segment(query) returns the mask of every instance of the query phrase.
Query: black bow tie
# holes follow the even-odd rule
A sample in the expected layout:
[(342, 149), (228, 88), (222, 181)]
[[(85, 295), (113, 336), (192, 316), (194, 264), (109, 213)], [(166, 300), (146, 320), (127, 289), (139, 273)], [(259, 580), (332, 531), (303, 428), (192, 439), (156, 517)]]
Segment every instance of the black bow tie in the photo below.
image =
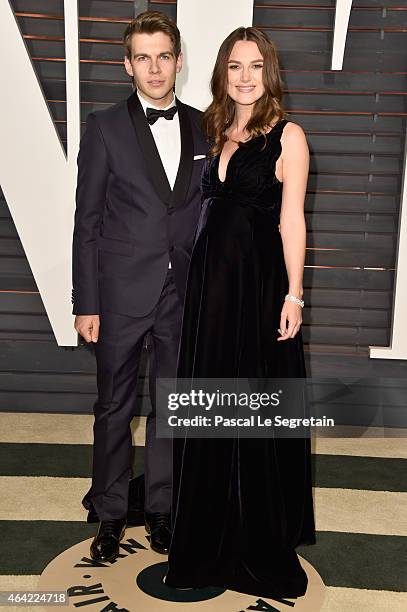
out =
[(177, 108), (178, 107), (174, 106), (166, 110), (162, 110), (153, 108), (147, 108), (146, 111), (147, 120), (150, 125), (154, 124), (160, 117), (164, 117), (167, 120), (172, 120), (177, 112)]

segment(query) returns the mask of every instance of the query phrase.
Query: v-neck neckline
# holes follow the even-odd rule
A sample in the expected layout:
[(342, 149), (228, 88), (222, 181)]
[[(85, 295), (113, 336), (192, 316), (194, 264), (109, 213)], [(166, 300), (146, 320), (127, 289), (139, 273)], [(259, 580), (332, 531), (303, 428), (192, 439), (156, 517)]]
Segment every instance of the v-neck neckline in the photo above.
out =
[(266, 137), (284, 120), (282, 119), (278, 121), (266, 134), (260, 134), (242, 144), (244, 145), (242, 146), (239, 145), (230, 157), (226, 166), (225, 177), (223, 181), (219, 178), (219, 170), (220, 160), (223, 149), (217, 156), (216, 176), (219, 183), (223, 185), (226, 183), (228, 175), (229, 166), (233, 158), (239, 150), (243, 148), (243, 146), (248, 144), (252, 142), (265, 135)]

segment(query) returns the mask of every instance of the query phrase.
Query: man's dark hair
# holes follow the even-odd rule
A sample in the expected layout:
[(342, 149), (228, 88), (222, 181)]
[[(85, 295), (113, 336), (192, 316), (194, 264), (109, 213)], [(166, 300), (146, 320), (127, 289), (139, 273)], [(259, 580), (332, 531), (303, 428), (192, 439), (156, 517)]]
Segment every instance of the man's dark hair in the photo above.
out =
[(168, 35), (172, 41), (174, 54), (177, 59), (181, 51), (181, 44), (180, 33), (176, 24), (173, 20), (163, 13), (158, 11), (146, 11), (141, 13), (134, 19), (130, 23), (125, 30), (123, 40), (126, 56), (131, 60), (131, 42), (133, 34), (142, 33), (153, 34), (157, 32), (162, 32)]

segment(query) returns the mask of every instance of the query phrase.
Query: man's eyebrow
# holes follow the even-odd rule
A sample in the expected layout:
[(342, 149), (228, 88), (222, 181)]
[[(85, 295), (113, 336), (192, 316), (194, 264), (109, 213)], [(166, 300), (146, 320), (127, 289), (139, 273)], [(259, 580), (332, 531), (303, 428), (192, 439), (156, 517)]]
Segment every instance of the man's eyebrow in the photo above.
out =
[[(235, 60), (229, 59), (228, 62), (229, 63), (241, 64), (243, 62), (237, 61), (239, 60)], [(263, 62), (264, 60), (262, 57), (261, 59), (251, 60), (250, 64), (251, 63)]]
[[(151, 58), (151, 56), (149, 54), (140, 52), (141, 53), (136, 53), (132, 56), (136, 58), (142, 56), (144, 57)], [(163, 51), (158, 54), (160, 55), (174, 55), (172, 51)]]

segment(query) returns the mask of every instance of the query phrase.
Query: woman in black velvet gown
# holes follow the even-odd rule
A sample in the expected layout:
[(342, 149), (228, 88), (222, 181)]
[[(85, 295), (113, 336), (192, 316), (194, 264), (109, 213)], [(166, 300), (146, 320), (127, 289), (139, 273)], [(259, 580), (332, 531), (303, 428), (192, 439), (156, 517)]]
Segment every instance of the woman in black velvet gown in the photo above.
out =
[[(308, 149), (302, 128), (284, 118), (281, 101), (282, 87), (274, 45), (256, 28), (239, 28), (226, 39), (220, 48), (212, 79), (213, 102), (204, 115), (204, 125), (214, 145), (202, 176), (203, 208), (190, 266), (177, 374), (181, 378), (241, 378), (306, 377), (301, 331), (302, 280), (305, 252), (304, 200), (308, 171)], [(294, 550), (299, 544), (315, 544), (315, 536), (310, 463), (310, 440), (306, 438), (236, 438), (230, 439), (174, 439), (173, 532), (166, 585), (180, 588), (214, 586), (265, 597), (299, 597), (307, 591), (307, 577)], [(285, 300), (287, 294), (297, 298)]]

